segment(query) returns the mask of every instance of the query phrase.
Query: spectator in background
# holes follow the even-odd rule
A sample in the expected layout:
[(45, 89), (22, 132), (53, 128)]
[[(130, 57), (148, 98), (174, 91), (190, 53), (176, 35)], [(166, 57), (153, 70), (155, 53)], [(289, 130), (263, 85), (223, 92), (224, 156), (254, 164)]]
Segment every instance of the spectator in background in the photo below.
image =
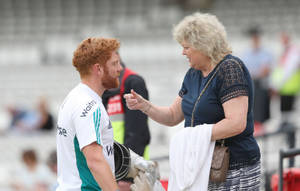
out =
[(49, 155), (48, 159), (47, 160), (47, 165), (55, 178), (51, 180), (51, 185), (50, 183), (49, 191), (55, 191), (58, 185), (57, 180), (56, 182), (57, 172), (57, 153), (55, 149), (54, 151), (52, 151)]
[(47, 102), (45, 98), (41, 96), (38, 100), (37, 107), (36, 109), (26, 109), (12, 105), (8, 105), (6, 108), (8, 112), (11, 116), (11, 123), (9, 128), (12, 132), (21, 134), (28, 133), (32, 133), (32, 132), (41, 130), (42, 131), (49, 131), (53, 129), (54, 125), (52, 116), (48, 109)]
[(8, 112), (11, 116), (11, 121), (9, 129), (11, 132), (18, 133), (33, 132), (31, 131), (35, 129), (37, 122), (38, 124), (38, 115), (36, 111), (21, 108), (14, 105), (10, 105), (6, 107), (6, 108)]
[[(149, 159), (149, 154), (148, 145), (150, 142), (150, 133), (148, 125), (148, 118), (145, 114), (140, 111), (136, 110), (130, 110), (126, 105), (125, 99), (123, 97), (124, 94), (130, 93), (131, 88), (138, 93), (143, 97), (148, 100), (148, 91), (144, 79), (140, 76), (124, 66), (122, 62), (123, 69), (120, 75), (119, 80), (120, 85), (118, 88), (106, 90), (102, 96), (103, 103), (107, 109), (108, 114), (110, 118), (114, 132), (114, 140), (126, 146), (139, 155), (144, 157), (145, 159)], [(121, 191), (129, 191), (132, 180), (127, 179), (118, 182), (119, 187)]]
[(39, 129), (43, 131), (50, 131), (52, 130), (54, 126), (53, 117), (49, 111), (47, 101), (45, 97), (40, 97), (37, 106), (37, 110), (39, 114), (39, 120), (37, 125), (37, 129)]
[(50, 183), (49, 181), (51, 176), (51, 175), (48, 169), (43, 165), (39, 163), (38, 158), (36, 152), (32, 149), (27, 149), (22, 152), (22, 157), (23, 167), (19, 169), (16, 173), (15, 181), (12, 185), (12, 188), (17, 191), (42, 191), (47, 190)]
[(246, 50), (242, 55), (242, 59), (249, 70), (254, 83), (254, 109), (253, 107), (254, 115), (254, 120), (256, 124), (265, 122), (266, 120), (270, 118), (270, 93), (268, 81), (269, 74), (272, 67), (273, 57), (271, 53), (261, 45), (261, 32), (262, 32), (258, 26), (250, 28), (247, 32), (251, 39), (251, 47)]
[(47, 163), (48, 166), (52, 173), (53, 172), (56, 176), (57, 174), (57, 154), (55, 149), (54, 151), (53, 151), (50, 153), (48, 158)]
[(296, 96), (300, 91), (300, 51), (299, 47), (291, 44), (290, 38), (287, 33), (283, 32), (281, 35), (281, 43), (283, 47), (283, 51), (281, 55), (278, 63), (272, 73), (271, 82), (271, 87), (275, 93), (279, 94), (280, 98), (280, 108), (282, 116), (281, 115), (282, 120), (282, 124), (290, 121), (289, 117), (291, 112), (293, 111), (295, 102)]

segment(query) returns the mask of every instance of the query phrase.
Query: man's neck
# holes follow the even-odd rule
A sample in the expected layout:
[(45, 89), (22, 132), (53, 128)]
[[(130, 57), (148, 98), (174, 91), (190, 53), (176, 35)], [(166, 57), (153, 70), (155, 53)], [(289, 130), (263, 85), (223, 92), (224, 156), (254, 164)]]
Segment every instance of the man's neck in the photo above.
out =
[(101, 84), (101, 82), (95, 79), (91, 78), (83, 78), (82, 77), (81, 82), (86, 85), (99, 95), (101, 97), (105, 90), (105, 89)]

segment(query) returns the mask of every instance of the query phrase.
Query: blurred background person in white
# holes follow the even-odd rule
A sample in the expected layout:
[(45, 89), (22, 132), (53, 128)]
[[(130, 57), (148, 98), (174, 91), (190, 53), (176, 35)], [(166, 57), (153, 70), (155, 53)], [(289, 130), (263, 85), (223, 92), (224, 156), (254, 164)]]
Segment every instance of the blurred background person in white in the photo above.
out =
[(50, 171), (53, 176), (51, 176), (51, 184), (49, 186), (49, 191), (55, 191), (58, 185), (57, 180), (56, 182), (57, 174), (57, 154), (56, 150), (53, 150), (49, 155), (47, 161), (47, 165), (50, 170)]
[(272, 91), (280, 96), (281, 123), (280, 128), (284, 128), (285, 124), (291, 122), (290, 116), (294, 110), (294, 106), (296, 101), (297, 95), (300, 91), (300, 48), (297, 46), (292, 44), (290, 37), (286, 32), (282, 32), (280, 38), (282, 46), (282, 53), (277, 64), (272, 73), (271, 79), (271, 83)]
[(273, 57), (270, 51), (262, 45), (261, 40), (262, 29), (258, 26), (253, 26), (248, 29), (247, 34), (250, 37), (251, 43), (250, 47), (243, 53), (242, 58), (250, 73), (254, 84), (254, 106), (253, 110), (254, 114), (254, 121), (257, 126), (270, 118), (270, 94), (268, 80), (269, 75), (272, 68)]
[(13, 190), (18, 191), (47, 191), (50, 184), (51, 175), (50, 172), (46, 166), (39, 162), (38, 157), (34, 149), (28, 149), (23, 151), (22, 155), (22, 159), (23, 165), (21, 168), (16, 170), (13, 180), (12, 186)]

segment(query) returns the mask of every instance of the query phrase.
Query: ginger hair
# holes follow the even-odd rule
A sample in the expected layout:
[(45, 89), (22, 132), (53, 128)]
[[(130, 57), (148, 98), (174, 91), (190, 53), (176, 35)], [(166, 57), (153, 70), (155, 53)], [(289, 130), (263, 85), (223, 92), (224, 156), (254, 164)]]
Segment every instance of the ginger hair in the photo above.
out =
[(104, 66), (106, 62), (110, 59), (112, 52), (118, 50), (120, 46), (120, 42), (118, 40), (111, 38), (90, 38), (83, 40), (78, 46), (76, 50), (74, 51), (72, 63), (73, 65), (80, 74), (81, 78), (89, 74), (90, 72), (90, 67), (95, 64), (98, 63)]

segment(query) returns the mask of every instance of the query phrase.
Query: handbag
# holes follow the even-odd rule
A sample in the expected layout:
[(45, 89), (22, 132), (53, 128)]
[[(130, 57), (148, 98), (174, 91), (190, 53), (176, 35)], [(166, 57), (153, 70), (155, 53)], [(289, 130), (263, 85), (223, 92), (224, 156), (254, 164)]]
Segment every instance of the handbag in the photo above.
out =
[(215, 147), (213, 153), (212, 161), (211, 166), (209, 178), (210, 182), (214, 183), (218, 183), (225, 182), (229, 165), (229, 148), (224, 145), (225, 140), (223, 138), (222, 140), (222, 144), (220, 145), (215, 145)]
[[(216, 144), (213, 153), (212, 161), (210, 170), (209, 181), (213, 183), (218, 183), (225, 182), (229, 165), (229, 148), (225, 146), (225, 141), (223, 138), (221, 141), (221, 145)], [(201, 97), (207, 88), (209, 84), (217, 72), (219, 67), (217, 67), (214, 73), (209, 80), (205, 86), (202, 90), (194, 105), (193, 112), (192, 110), (191, 126), (194, 127), (194, 115), (196, 108), (197, 105)]]

